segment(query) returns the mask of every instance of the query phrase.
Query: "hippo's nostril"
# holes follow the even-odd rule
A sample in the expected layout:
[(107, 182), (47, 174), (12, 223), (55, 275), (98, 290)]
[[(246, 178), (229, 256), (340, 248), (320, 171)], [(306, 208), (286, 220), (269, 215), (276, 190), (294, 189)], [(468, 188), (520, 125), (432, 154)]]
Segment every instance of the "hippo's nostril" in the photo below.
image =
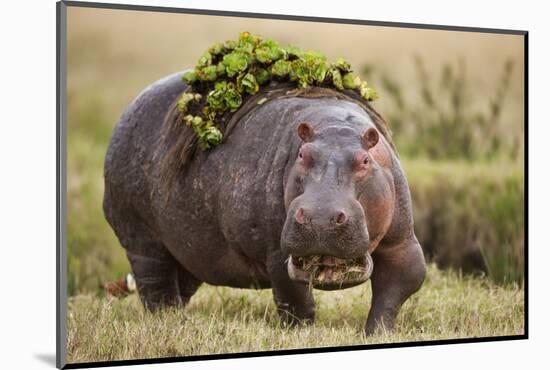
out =
[(305, 220), (305, 213), (303, 209), (304, 208), (299, 208), (296, 212), (295, 217), (296, 221), (300, 224), (304, 224)]
[(335, 220), (335, 221), (337, 225), (341, 225), (343, 224), (347, 221), (347, 217), (345, 213), (341, 211), (342, 212), (339, 212)]

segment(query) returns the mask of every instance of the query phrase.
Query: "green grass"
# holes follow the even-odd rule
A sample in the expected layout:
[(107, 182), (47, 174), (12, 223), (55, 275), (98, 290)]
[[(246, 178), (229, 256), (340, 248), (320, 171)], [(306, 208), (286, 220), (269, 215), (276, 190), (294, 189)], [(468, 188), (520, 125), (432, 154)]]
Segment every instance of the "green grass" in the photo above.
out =
[(505, 284), (509, 282), (522, 282), (524, 275), (524, 228), (525, 206), (523, 167), (521, 163), (510, 161), (469, 162), (465, 161), (432, 161), (418, 158), (413, 160), (404, 159), (403, 163), (407, 176), (412, 195), (416, 234), (427, 255), (441, 267), (451, 267), (460, 268), (464, 271), (475, 271), (480, 265), (485, 267), (489, 275), (494, 281)]
[(425, 283), (420, 291), (405, 303), (399, 315), (395, 330), (365, 338), (363, 331), (370, 303), (370, 284), (340, 291), (326, 292), (314, 291), (317, 304), (317, 317), (314, 325), (295, 328), (282, 327), (279, 322), (270, 290), (255, 291), (203, 285), (184, 310), (172, 308), (149, 314), (143, 309), (136, 294), (122, 299), (92, 295), (79, 295), (70, 298), (68, 308), (68, 362), (99, 361), (244, 352), (381, 343), (394, 343), (443, 339), (515, 335), (524, 334), (524, 288), (513, 283), (502, 287), (483, 277), (466, 277), (450, 271), (442, 271), (430, 264)]
[(68, 290), (69, 296), (78, 292), (92, 292), (97, 290), (101, 283), (122, 274), (130, 269), (124, 252), (104, 216), (102, 207), (103, 195), (103, 164), (113, 125), (117, 118), (113, 113), (109, 113), (108, 105), (98, 92), (90, 92), (85, 96), (80, 96), (76, 99), (69, 98), (69, 120), (67, 168), (68, 172), (67, 183), (67, 215), (68, 231), (67, 235), (68, 253)]

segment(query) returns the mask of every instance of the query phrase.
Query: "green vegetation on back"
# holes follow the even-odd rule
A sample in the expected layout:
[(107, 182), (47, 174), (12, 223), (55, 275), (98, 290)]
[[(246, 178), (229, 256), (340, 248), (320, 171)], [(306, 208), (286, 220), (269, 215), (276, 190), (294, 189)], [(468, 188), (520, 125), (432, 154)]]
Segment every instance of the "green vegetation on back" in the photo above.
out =
[[(243, 31), (237, 40), (229, 40), (224, 43), (215, 43), (200, 57), (194, 70), (185, 74), (182, 79), (191, 86), (193, 91), (182, 94), (178, 104), (179, 111), (185, 114), (183, 122), (190, 126), (198, 137), (201, 148), (206, 149), (219, 144), (224, 136), (216, 126), (216, 119), (227, 112), (235, 112), (242, 104), (245, 96), (256, 94), (262, 86), (273, 80), (295, 83), (297, 87), (302, 88), (313, 86), (321, 86), (340, 90), (349, 89), (355, 90), (365, 99), (370, 101), (378, 97), (376, 91), (354, 74), (349, 63), (340, 58), (335, 63), (329, 63), (324, 55), (316, 51), (305, 51), (290, 45), (283, 47), (273, 40), (264, 38)], [(190, 114), (191, 111), (197, 111), (201, 114)]]

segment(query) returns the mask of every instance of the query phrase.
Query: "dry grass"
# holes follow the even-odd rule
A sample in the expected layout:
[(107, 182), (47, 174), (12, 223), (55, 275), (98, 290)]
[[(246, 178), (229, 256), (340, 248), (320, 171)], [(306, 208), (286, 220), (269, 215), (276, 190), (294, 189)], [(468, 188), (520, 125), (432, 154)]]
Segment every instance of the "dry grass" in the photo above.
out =
[(369, 284), (341, 291), (328, 292), (316, 291), (317, 317), (315, 325), (296, 328), (280, 327), (270, 290), (257, 291), (205, 286), (201, 287), (186, 309), (168, 309), (152, 314), (144, 311), (136, 295), (121, 300), (90, 295), (75, 296), (69, 299), (68, 340), (68, 362), (82, 362), (243, 352), (380, 343), (392, 343), (442, 339), (482, 337), (524, 334), (524, 289), (515, 285), (500, 287), (483, 278), (462, 277), (455, 273), (439, 271), (431, 265), (423, 288), (405, 304), (399, 316), (396, 328), (393, 332), (366, 338), (363, 333), (371, 293)]

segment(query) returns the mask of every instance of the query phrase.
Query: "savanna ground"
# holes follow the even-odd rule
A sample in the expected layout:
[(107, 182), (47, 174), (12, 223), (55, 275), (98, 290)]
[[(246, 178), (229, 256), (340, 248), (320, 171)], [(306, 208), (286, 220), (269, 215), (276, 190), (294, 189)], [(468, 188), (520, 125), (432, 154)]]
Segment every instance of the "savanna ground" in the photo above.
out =
[(202, 286), (185, 309), (171, 308), (152, 314), (143, 309), (136, 294), (123, 299), (109, 298), (99, 299), (93, 295), (79, 295), (69, 299), (68, 350), (71, 362), (78, 362), (165, 357), (305, 348), (314, 348), (377, 343), (396, 343), (428, 340), (516, 335), (523, 333), (524, 300), (523, 291), (515, 283), (502, 288), (486, 278), (465, 277), (450, 271), (441, 271), (431, 264), (423, 288), (404, 305), (394, 331), (367, 337), (363, 333), (371, 292), (368, 284), (346, 290), (329, 292), (314, 291), (317, 307), (315, 324), (293, 328), (282, 326), (279, 321), (270, 290), (257, 291), (208, 286)]
[[(76, 362), (313, 347), (523, 334), (524, 311), (523, 260), (524, 250), (523, 41), (519, 36), (291, 22), (71, 8), (68, 21), (68, 294), (68, 362)], [(315, 292), (317, 303), (317, 322), (312, 326), (292, 329), (279, 326), (270, 290), (250, 291), (203, 285), (185, 310), (166, 310), (151, 315), (143, 310), (136, 295), (118, 300), (102, 295), (100, 284), (123, 276), (130, 270), (124, 252), (102, 214), (103, 161), (113, 127), (124, 109), (143, 88), (160, 77), (193, 66), (204, 49), (214, 42), (236, 37), (243, 29), (301, 47), (322, 50), (331, 61), (342, 55), (382, 96), (373, 106), (389, 121), (412, 192), (416, 232), (431, 264), (425, 285), (404, 305), (395, 331), (366, 338), (361, 334), (369, 308), (370, 284), (338, 292)]]

